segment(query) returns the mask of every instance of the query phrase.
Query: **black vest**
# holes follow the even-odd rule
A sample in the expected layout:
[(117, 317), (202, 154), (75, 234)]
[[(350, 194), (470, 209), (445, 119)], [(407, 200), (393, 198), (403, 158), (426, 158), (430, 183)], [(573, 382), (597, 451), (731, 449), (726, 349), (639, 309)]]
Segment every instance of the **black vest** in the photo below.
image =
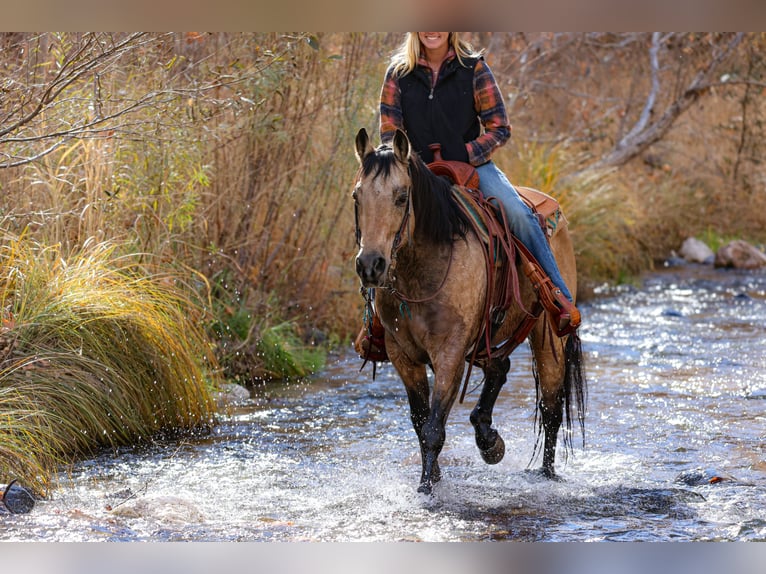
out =
[(427, 164), (433, 160), (433, 155), (428, 146), (433, 143), (441, 144), (442, 159), (468, 162), (468, 155), (464, 144), (479, 137), (481, 128), (474, 102), (474, 92), (473, 88), (474, 70), (478, 58), (464, 58), (462, 66), (456, 57), (442, 65), (437, 83), (432, 93), (429, 70), (418, 65), (412, 72), (398, 79), (401, 96), (401, 103), (404, 126), (413, 147)]

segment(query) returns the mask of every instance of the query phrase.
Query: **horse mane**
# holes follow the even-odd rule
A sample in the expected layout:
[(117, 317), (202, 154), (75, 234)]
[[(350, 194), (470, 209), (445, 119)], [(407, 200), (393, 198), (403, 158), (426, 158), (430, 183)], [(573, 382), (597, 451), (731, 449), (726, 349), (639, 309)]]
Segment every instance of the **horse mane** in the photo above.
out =
[[(452, 184), (445, 178), (434, 174), (414, 151), (410, 154), (409, 171), (412, 184), (411, 192), (416, 225), (414, 232), (416, 236), (437, 244), (451, 244), (457, 238), (465, 238), (471, 224), (454, 199), (452, 193)], [(362, 163), (362, 170), (365, 176), (372, 174), (374, 179), (380, 176), (388, 177), (396, 160), (390, 145), (382, 145), (373, 153), (367, 154)]]

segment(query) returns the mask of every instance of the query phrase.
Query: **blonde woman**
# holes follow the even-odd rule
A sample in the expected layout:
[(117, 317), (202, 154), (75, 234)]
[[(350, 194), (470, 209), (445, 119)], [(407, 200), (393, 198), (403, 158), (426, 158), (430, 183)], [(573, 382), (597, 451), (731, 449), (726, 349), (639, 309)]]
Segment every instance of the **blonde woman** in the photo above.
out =
[(535, 257), (558, 290), (559, 330), (580, 325), (580, 315), (573, 303), (573, 298), (561, 275), (548, 243), (536, 217), (523, 201), (505, 176), (491, 160), (492, 152), (509, 140), (511, 132), (501, 92), (489, 67), (479, 52), (453, 32), (410, 32), (393, 56), (382, 86), (380, 108), (380, 136), (383, 143), (390, 142), (397, 128), (405, 131), (414, 149), (427, 164), (434, 160), (429, 144), (440, 143), (442, 159), (469, 163), (476, 168), (480, 179), (480, 189), (486, 197), (495, 197), (501, 202), (513, 232)]

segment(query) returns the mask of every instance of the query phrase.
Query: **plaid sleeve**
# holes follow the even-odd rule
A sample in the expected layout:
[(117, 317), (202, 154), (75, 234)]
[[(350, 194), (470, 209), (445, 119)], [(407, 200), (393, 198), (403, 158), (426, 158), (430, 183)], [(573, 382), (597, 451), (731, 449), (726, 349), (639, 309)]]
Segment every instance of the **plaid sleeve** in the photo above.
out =
[(479, 119), (484, 129), (482, 135), (466, 144), (470, 164), (477, 166), (487, 162), (495, 149), (503, 145), (509, 140), (511, 133), (511, 127), (508, 120), (501, 92), (489, 67), (482, 58), (476, 64), (474, 76), (474, 100)]
[(398, 82), (394, 76), (392, 68), (388, 68), (381, 90), (380, 103), (380, 135), (381, 143), (387, 143), (392, 139), (397, 128), (404, 130), (403, 117), (401, 105), (401, 94)]

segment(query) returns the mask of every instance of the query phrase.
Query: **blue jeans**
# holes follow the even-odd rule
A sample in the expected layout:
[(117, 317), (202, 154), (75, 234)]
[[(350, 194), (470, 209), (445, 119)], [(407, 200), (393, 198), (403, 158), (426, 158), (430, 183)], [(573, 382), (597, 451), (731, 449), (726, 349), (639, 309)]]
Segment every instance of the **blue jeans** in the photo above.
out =
[(494, 163), (490, 161), (476, 168), (480, 179), (480, 189), (485, 197), (494, 197), (500, 201), (505, 212), (511, 230), (527, 248), (537, 260), (554, 285), (560, 289), (563, 295), (572, 301), (572, 297), (561, 275), (547, 239), (531, 209), (526, 205), (503, 173)]

